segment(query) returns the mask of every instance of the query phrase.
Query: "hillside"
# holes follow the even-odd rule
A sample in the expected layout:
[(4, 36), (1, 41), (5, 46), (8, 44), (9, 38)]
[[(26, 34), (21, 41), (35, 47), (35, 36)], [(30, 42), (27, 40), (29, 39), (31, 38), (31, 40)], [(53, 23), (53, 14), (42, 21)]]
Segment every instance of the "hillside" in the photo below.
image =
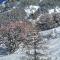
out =
[(60, 49), (59, 44), (60, 46), (60, 40), (59, 42), (60, 38), (60, 0), (8, 0), (4, 1), (6, 0), (1, 0), (0, 3), (1, 1), (0, 6), (0, 60), (60, 60)]

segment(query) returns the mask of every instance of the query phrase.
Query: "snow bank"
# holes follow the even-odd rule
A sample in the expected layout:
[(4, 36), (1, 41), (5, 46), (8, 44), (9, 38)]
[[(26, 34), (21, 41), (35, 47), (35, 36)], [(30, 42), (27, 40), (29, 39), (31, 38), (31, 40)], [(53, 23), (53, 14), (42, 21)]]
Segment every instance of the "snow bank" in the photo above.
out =
[(40, 6), (31, 5), (29, 6), (28, 6), (24, 9), (27, 14), (28, 17), (30, 14), (34, 14), (37, 10), (39, 7)]
[[(56, 9), (50, 9), (48, 10), (49, 14), (56, 12), (56, 13), (60, 13), (60, 9), (57, 5), (55, 8)], [(54, 10), (55, 10), (55, 11), (54, 12)]]
[[(38, 33), (44, 38), (42, 39), (47, 39), (47, 44), (49, 49), (48, 49), (47, 53), (50, 53), (48, 54), (51, 59), (52, 60), (56, 60), (54, 59), (59, 60), (60, 60), (60, 27), (58, 27), (53, 29), (52, 29), (40, 32)], [(22, 49), (22, 46), (20, 44), (20, 48), (13, 54), (5, 56), (1, 56), (0, 59), (1, 60), (27, 60), (28, 57), (26, 56), (25, 49)], [(40, 49), (39, 51), (41, 51)]]

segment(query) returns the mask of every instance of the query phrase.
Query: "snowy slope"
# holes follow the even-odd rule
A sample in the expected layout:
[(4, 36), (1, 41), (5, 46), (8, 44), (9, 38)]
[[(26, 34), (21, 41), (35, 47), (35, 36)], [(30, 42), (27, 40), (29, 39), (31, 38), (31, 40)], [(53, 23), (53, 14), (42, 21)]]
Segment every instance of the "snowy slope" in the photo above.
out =
[(56, 28), (49, 30), (41, 32), (41, 34), (44, 38), (45, 39), (49, 40), (48, 41), (48, 44), (47, 42), (48, 46), (49, 50), (48, 49), (49, 53), (49, 57), (52, 58), (49, 60), (60, 60), (60, 27)]
[[(21, 49), (23, 48), (21, 47), (13, 54), (4, 56), (0, 56), (0, 60), (26, 60), (27, 56), (26, 58), (25, 50)], [(21, 46), (21, 45), (20, 44), (20, 46)]]
[[(50, 53), (48, 55), (51, 59), (49, 60), (60, 60), (60, 27), (55, 28), (53, 29), (40, 32), (39, 33), (43, 38), (44, 39), (48, 40), (47, 41), (48, 48), (48, 52), (46, 53)], [(0, 60), (27, 60), (28, 57), (27, 56), (25, 52), (25, 49), (22, 49), (22, 46), (20, 44), (20, 48), (13, 54), (5, 56), (0, 57)]]

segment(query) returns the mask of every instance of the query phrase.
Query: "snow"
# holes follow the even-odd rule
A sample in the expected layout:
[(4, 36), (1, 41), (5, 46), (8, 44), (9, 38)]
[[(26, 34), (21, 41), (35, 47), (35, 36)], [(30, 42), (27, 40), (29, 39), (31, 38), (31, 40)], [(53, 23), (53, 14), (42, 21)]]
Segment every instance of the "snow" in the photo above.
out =
[(40, 6), (31, 5), (29, 6), (24, 9), (27, 14), (28, 17), (29, 15), (36, 12), (39, 7)]
[(24, 51), (21, 47), (13, 54), (4, 56), (0, 56), (0, 60), (23, 60), (22, 56), (23, 57), (24, 57), (25, 60), (26, 60), (27, 56), (26, 58), (25, 49)]
[(8, 48), (4, 45), (6, 44), (1, 44), (0, 47), (4, 48)]
[[(60, 12), (60, 9), (57, 5), (55, 8), (55, 12), (58, 13)], [(50, 9), (49, 11), (48, 9), (49, 14), (54, 13), (54, 9)]]
[(54, 9), (50, 9), (49, 11), (48, 9), (49, 14), (54, 13)]
[[(58, 27), (56, 28), (44, 31), (39, 32), (39, 33), (44, 39), (47, 39), (47, 44), (49, 49), (48, 49), (47, 53), (49, 53), (49, 55), (51, 58), (51, 60), (60, 60), (60, 27)], [(27, 60), (28, 57), (27, 56), (25, 52), (25, 49), (22, 49), (22, 45), (24, 44), (21, 44), (19, 49), (14, 53), (10, 55), (2, 56), (1, 55), (0, 60)], [(50, 36), (48, 40), (47, 36), (50, 35), (51, 34), (51, 38)], [(44, 53), (42, 50), (36, 50), (42, 52)], [(31, 50), (30, 53), (33, 53), (33, 50)], [(57, 36), (54, 38), (52, 38), (52, 36)], [(44, 37), (42, 36), (46, 36), (46, 37)], [(42, 55), (41, 59), (43, 57)], [(47, 57), (46, 56), (46, 58), (47, 58)]]
[[(49, 49), (48, 52), (49, 50), (49, 54), (51, 58), (51, 60), (60, 60), (60, 27), (58, 27), (56, 28), (44, 31), (43, 30), (40, 34), (43, 36), (48, 36), (50, 33), (51, 35), (52, 36), (48, 38), (50, 39), (47, 39), (47, 37), (45, 37), (48, 41), (48, 45)], [(53, 35), (55, 35), (55, 38), (52, 38)], [(51, 32), (52, 32), (53, 33), (51, 33)]]
[(59, 13), (60, 12), (60, 8), (58, 6), (55, 8), (57, 10), (55, 11)]
[(43, 0), (40, 0), (41, 3)]

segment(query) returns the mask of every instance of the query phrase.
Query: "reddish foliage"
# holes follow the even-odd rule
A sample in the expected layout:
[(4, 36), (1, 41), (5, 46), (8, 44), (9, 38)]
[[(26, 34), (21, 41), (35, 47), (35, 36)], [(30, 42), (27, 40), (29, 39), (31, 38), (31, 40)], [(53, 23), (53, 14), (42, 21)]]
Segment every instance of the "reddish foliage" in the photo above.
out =
[(30, 22), (24, 21), (16, 21), (14, 22), (12, 21), (10, 22), (5, 25), (1, 24), (0, 31), (2, 31), (0, 32), (5, 31), (3, 32), (11, 30), (13, 31), (15, 28), (19, 27), (20, 30), (21, 28), (21, 33), (20, 33), (23, 38), (26, 38), (28, 32), (31, 31), (32, 31), (32, 24)]

